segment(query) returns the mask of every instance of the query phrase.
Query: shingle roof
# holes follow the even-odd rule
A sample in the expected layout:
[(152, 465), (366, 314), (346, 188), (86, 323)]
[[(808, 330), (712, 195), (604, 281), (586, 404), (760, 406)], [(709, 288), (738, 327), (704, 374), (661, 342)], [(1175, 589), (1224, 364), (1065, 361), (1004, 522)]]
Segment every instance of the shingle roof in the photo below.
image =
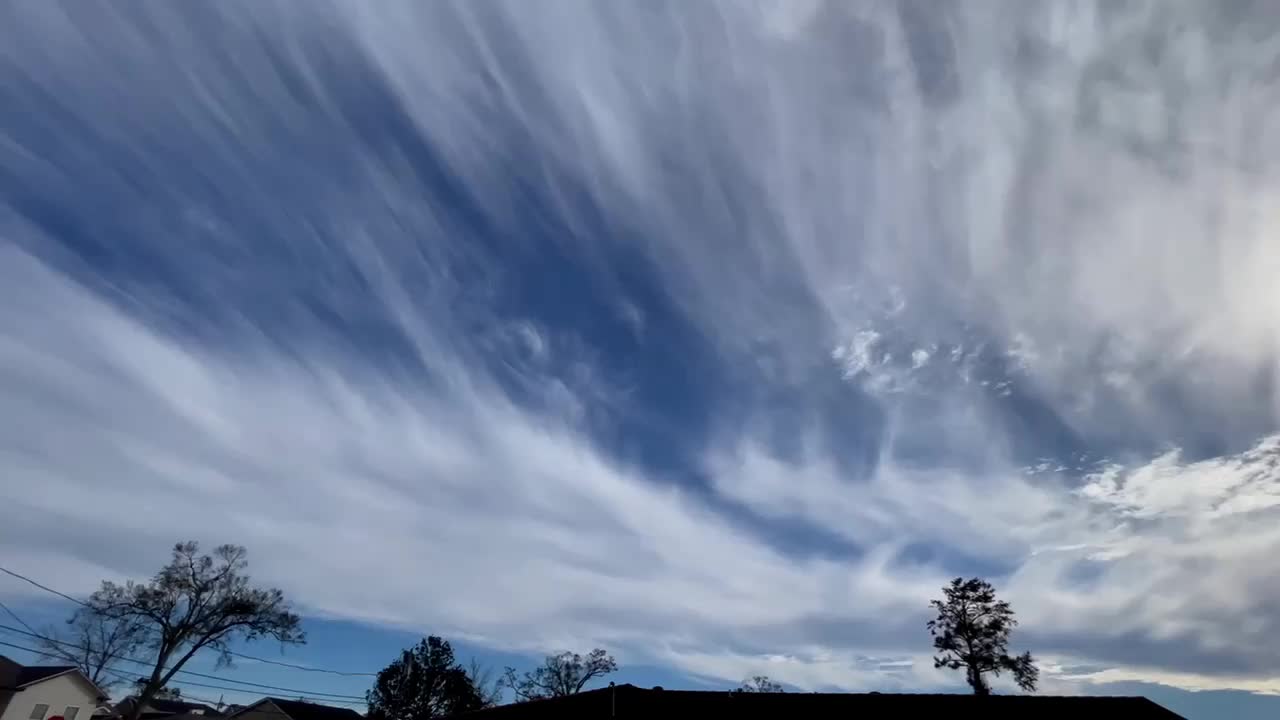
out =
[[(206, 717), (218, 717), (222, 715), (218, 710), (206, 704), (186, 701), (179, 699), (172, 699), (154, 698), (146, 703), (146, 708), (141, 717), (145, 719), (152, 719), (162, 717), (170, 717), (195, 712)], [(137, 696), (129, 696), (115, 705), (115, 710), (122, 715), (127, 715), (137, 701)]]
[(24, 666), (17, 672), (16, 685), (20, 687), (52, 677), (77, 670), (74, 666)]
[(954, 694), (751, 693), (644, 689), (629, 685), (621, 685), (562, 698), (502, 706), (466, 715), (475, 720), (495, 719), (552, 718), (562, 719), (611, 717), (622, 718), (652, 718), (665, 714), (682, 717), (729, 717), (741, 713), (763, 713), (796, 718), (831, 716), (836, 713), (858, 713), (858, 717), (894, 717), (920, 713), (935, 717), (980, 717), (986, 720), (1020, 720), (1033, 717), (1042, 720), (1078, 720), (1180, 720), (1180, 716), (1143, 697), (1073, 697), (1006, 695), (983, 697)]
[(69, 673), (73, 673), (91, 686), (87, 678), (74, 666), (24, 666), (0, 654), (0, 715), (5, 710), (14, 695), (23, 688), (37, 682)]
[(3, 655), (0, 655), (0, 688), (8, 687), (12, 686), (16, 678), (22, 667), (20, 664)]
[(274, 704), (293, 720), (363, 720), (363, 716), (353, 709), (336, 707), (309, 702), (276, 698), (264, 698)]
[(16, 678), (21, 669), (21, 665), (0, 654), (0, 714), (2, 716), (10, 700), (16, 692)]
[(147, 706), (153, 709), (158, 713), (175, 714), (182, 714), (194, 711), (201, 711), (206, 715), (216, 716), (221, 715), (215, 708), (206, 704), (186, 701), (179, 699), (168, 699), (154, 698), (147, 702)]
[[(166, 720), (218, 720), (222, 717), (222, 713), (214, 711), (212, 712), (186, 712), (177, 714), (161, 716)], [(144, 713), (144, 719), (147, 717)]]

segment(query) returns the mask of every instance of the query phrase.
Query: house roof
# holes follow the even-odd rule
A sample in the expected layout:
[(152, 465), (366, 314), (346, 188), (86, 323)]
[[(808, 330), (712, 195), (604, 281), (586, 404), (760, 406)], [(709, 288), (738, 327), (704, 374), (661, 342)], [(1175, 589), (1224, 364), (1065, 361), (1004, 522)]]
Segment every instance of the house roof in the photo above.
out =
[(222, 715), (215, 708), (206, 704), (186, 701), (179, 699), (168, 699), (154, 698), (146, 703), (151, 708), (158, 713), (164, 713), (176, 715), (199, 711), (205, 715), (217, 716)]
[(895, 717), (899, 714), (922, 713), (936, 717), (981, 717), (987, 720), (1011, 720), (1033, 717), (1044, 720), (1088, 718), (1094, 720), (1180, 720), (1180, 716), (1143, 697), (1067, 697), (1024, 695), (1002, 695), (983, 697), (953, 694), (756, 693), (644, 689), (629, 685), (620, 685), (566, 697), (502, 706), (474, 712), (465, 716), (477, 720), (556, 718), (560, 719), (609, 717), (624, 718), (656, 717), (664, 713), (677, 716), (729, 717), (731, 713), (768, 713), (788, 717), (816, 717), (846, 713), (869, 717)]
[(361, 714), (350, 708), (336, 707), (304, 701), (267, 697), (238, 711), (233, 715), (238, 715), (252, 711), (257, 706), (267, 702), (274, 704), (279, 710), (289, 716), (290, 720), (365, 720)]
[[(160, 716), (167, 720), (219, 720), (223, 714), (215, 711), (209, 712), (187, 712), (170, 715)], [(148, 716), (144, 713), (143, 717), (144, 719)]]
[(4, 656), (0, 656), (0, 714), (7, 707), (14, 694), (31, 685), (56, 677), (72, 674), (81, 679), (88, 687), (93, 688), (101, 699), (106, 695), (74, 666), (24, 666)]
[[(147, 702), (141, 717), (146, 718), (170, 717), (192, 713), (206, 717), (218, 717), (223, 714), (213, 707), (206, 704), (175, 699), (154, 698)], [(122, 715), (127, 713), (137, 701), (137, 696), (128, 696), (115, 705), (115, 709)]]
[(21, 665), (0, 654), (0, 715), (3, 715), (11, 699), (17, 691), (17, 676), (21, 670)]
[(68, 665), (48, 666), (24, 666), (4, 656), (0, 656), (0, 689), (20, 689), (29, 685), (69, 673), (75, 673), (91, 686), (101, 692), (77, 667)]
[(54, 677), (68, 673), (77, 671), (77, 667), (71, 666), (23, 666), (16, 675), (15, 687), (22, 687)]

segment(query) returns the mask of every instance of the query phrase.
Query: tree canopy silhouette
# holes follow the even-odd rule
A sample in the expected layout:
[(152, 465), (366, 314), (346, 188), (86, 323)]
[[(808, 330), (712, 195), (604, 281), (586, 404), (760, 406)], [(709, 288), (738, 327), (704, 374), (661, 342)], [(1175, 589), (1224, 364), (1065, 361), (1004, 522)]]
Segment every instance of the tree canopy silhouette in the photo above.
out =
[(403, 651), (400, 657), (378, 673), (373, 688), (366, 693), (369, 720), (432, 720), (481, 709), (487, 705), (486, 699), (467, 670), (457, 663), (450, 643), (435, 635), (422, 640), (413, 648)]
[(771, 680), (768, 676), (762, 675), (757, 675), (743, 681), (741, 685), (735, 690), (739, 692), (776, 693), (786, 692), (782, 685)]
[(617, 670), (616, 662), (604, 649), (594, 649), (585, 657), (576, 653), (566, 652), (546, 656), (542, 665), (518, 678), (514, 668), (508, 667), (505, 671), (504, 684), (512, 690), (518, 701), (572, 695), (580, 692), (589, 681)]
[[(180, 687), (163, 687), (155, 692), (152, 699), (177, 701), (182, 699)], [(134, 680), (135, 697), (142, 692), (148, 682), (148, 678), (141, 677)]]
[(299, 628), (299, 620), (279, 589), (251, 588), (247, 574), (246, 549), (233, 545), (221, 545), (210, 555), (200, 555), (197, 542), (175, 544), (171, 560), (147, 584), (130, 581), (123, 586), (106, 580), (85, 605), (93, 613), (110, 623), (134, 623), (142, 637), (141, 643), (153, 653), (154, 663), (138, 694), (138, 699), (123, 720), (137, 720), (147, 702), (158, 696), (176, 674), (197, 652), (206, 648), (219, 652), (219, 665), (230, 664), (230, 642), (270, 637), (282, 643), (304, 643), (304, 634)]
[(996, 600), (994, 587), (980, 578), (968, 579), (956, 578), (944, 589), (945, 599), (931, 601), (931, 606), (939, 612), (937, 618), (928, 622), (927, 626), (934, 639), (934, 647), (941, 654), (934, 657), (935, 667), (955, 669), (965, 668), (968, 682), (976, 695), (989, 695), (991, 690), (984, 675), (990, 674), (998, 676), (1007, 670), (1022, 689), (1032, 693), (1036, 689), (1039, 673), (1029, 652), (1015, 657), (1009, 655), (1007, 649), (1010, 632), (1018, 624), (1008, 602)]

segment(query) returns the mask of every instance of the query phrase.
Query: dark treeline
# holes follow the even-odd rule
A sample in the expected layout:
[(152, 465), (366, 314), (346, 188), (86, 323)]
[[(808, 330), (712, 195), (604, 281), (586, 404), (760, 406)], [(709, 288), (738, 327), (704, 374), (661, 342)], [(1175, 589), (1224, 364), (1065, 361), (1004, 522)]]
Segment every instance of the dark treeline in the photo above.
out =
[[(146, 583), (104, 581), (61, 629), (47, 628), (37, 636), (43, 655), (76, 665), (100, 687), (107, 688), (125, 681), (135, 683), (135, 700), (123, 720), (135, 720), (150, 699), (178, 697), (179, 688), (169, 686), (186, 663), (202, 651), (215, 653), (220, 667), (232, 664), (232, 643), (268, 638), (285, 645), (305, 643), (299, 619), (279, 589), (253, 587), (247, 574), (246, 549), (226, 544), (203, 556), (195, 541), (175, 544), (170, 561)], [(618, 670), (617, 662), (608, 651), (597, 647), (583, 654), (571, 651), (549, 654), (536, 666), (522, 673), (508, 666), (499, 674), (473, 660), (464, 667), (447, 640), (433, 635), (406, 649), (377, 674), (365, 696), (369, 720), (432, 720), (508, 702), (522, 702), (576, 694)], [(1007, 674), (1023, 691), (1035, 691), (1039, 675), (1031, 654), (1009, 655), (1009, 636), (1018, 623), (1008, 603), (997, 599), (993, 585), (979, 578), (956, 578), (943, 589), (943, 597), (930, 603), (937, 616), (926, 624), (933, 641), (935, 667), (963, 671), (974, 694), (991, 694), (991, 678)], [(735, 692), (778, 693), (786, 689), (763, 674), (745, 679)], [(146, 667), (140, 678), (136, 665)]]

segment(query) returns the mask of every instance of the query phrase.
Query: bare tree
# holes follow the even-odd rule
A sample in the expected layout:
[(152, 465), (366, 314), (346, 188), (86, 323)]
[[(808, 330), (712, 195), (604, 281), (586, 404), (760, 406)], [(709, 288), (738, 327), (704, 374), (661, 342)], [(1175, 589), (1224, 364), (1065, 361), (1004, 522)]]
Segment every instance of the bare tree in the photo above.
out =
[(577, 653), (565, 652), (546, 656), (542, 665), (518, 677), (514, 668), (506, 667), (502, 684), (512, 689), (517, 701), (573, 695), (581, 691), (588, 682), (617, 670), (617, 663), (605, 650), (596, 648), (585, 657)]
[(98, 687), (107, 690), (120, 683), (118, 667), (142, 647), (147, 638), (142, 626), (131, 618), (112, 619), (82, 607), (67, 620), (65, 629), (47, 628), (38, 639), (43, 657), (73, 664)]
[(785, 692), (783, 686), (771, 680), (768, 676), (762, 675), (757, 675), (745, 680), (736, 691), (741, 692), (770, 693), (781, 693)]
[(270, 637), (282, 643), (300, 644), (306, 641), (298, 620), (280, 590), (250, 587), (244, 548), (232, 545), (218, 546), (211, 555), (200, 555), (196, 542), (176, 544), (170, 561), (148, 583), (127, 582), (124, 586), (106, 580), (88, 601), (90, 611), (108, 621), (136, 623), (155, 662), (125, 720), (137, 720), (146, 705), (197, 652), (207, 648), (219, 653), (218, 665), (230, 665), (230, 642)]
[(479, 696), (484, 707), (494, 707), (501, 702), (503, 695), (504, 680), (502, 676), (496, 674), (491, 667), (482, 666), (474, 657), (467, 668), (466, 673), (473, 687)]
[(989, 673), (998, 677), (1003, 671), (1009, 671), (1023, 691), (1034, 692), (1040, 674), (1029, 652), (1015, 657), (1007, 654), (1009, 632), (1018, 624), (1008, 602), (996, 600), (994, 587), (984, 580), (955, 578), (944, 590), (945, 599), (931, 601), (932, 607), (939, 612), (937, 618), (928, 622), (927, 626), (934, 639), (934, 646), (941, 654), (934, 657), (935, 667), (955, 669), (966, 668), (968, 683), (976, 695), (990, 695), (990, 688), (984, 676)]

